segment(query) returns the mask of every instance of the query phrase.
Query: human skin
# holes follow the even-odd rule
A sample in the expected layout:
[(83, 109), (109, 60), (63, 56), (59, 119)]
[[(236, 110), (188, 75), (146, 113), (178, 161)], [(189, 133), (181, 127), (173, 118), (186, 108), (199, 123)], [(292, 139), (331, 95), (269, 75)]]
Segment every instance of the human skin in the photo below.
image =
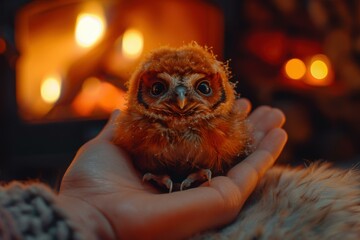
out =
[[(150, 184), (142, 182), (140, 173), (134, 168), (130, 158), (124, 150), (113, 144), (112, 140), (117, 126), (114, 121), (120, 112), (119, 110), (114, 111), (107, 124), (98, 136), (81, 147), (65, 174), (63, 178), (57, 200), (59, 205), (64, 209), (88, 239), (182, 239), (203, 231), (223, 226), (235, 219), (243, 205), (267, 170), (273, 165), (281, 152), (287, 140), (287, 133), (281, 128), (285, 121), (285, 117), (280, 110), (266, 106), (261, 106), (254, 110), (248, 117), (249, 123), (253, 129), (255, 151), (231, 169), (226, 176), (218, 176), (213, 178), (210, 183), (205, 183), (199, 187), (171, 193), (161, 193)], [(244, 99), (236, 100), (236, 106), (244, 111), (250, 112), (251, 106), (248, 100)]]

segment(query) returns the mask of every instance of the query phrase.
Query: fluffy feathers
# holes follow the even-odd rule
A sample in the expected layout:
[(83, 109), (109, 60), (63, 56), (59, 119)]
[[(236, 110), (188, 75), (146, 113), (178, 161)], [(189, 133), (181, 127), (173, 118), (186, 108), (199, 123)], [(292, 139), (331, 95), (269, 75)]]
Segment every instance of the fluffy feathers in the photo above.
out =
[(143, 173), (149, 172), (159, 175), (165, 174), (170, 176), (172, 180), (181, 181), (190, 174), (199, 169), (209, 169), (216, 175), (224, 173), (250, 150), (250, 136), (248, 127), (246, 123), (246, 113), (240, 111), (233, 107), (235, 99), (234, 85), (228, 81), (229, 73), (227, 67), (223, 63), (216, 60), (213, 54), (196, 44), (190, 44), (176, 49), (165, 47), (154, 51), (142, 62), (129, 81), (128, 100), (128, 109), (122, 113), (117, 122), (120, 126), (114, 142), (129, 152), (133, 159), (135, 166)]

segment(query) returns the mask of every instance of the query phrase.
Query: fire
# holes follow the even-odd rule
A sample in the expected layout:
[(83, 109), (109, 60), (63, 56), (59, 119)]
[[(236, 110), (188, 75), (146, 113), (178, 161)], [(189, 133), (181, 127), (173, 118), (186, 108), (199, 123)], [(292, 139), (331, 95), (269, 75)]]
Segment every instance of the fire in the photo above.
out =
[(125, 108), (125, 92), (117, 88), (111, 84), (107, 82), (102, 81), (99, 79), (94, 77), (90, 77), (84, 81), (81, 91), (72, 104), (73, 109), (81, 116), (89, 116), (93, 114), (98, 108), (105, 112), (109, 113), (116, 108), (123, 109)]
[(103, 18), (98, 15), (86, 13), (82, 13), (84, 14), (79, 14), (79, 15), (76, 22), (75, 37), (77, 44), (81, 46), (82, 47), (86, 48), (90, 47), (94, 45), (101, 39), (104, 34), (105, 28), (105, 22)]

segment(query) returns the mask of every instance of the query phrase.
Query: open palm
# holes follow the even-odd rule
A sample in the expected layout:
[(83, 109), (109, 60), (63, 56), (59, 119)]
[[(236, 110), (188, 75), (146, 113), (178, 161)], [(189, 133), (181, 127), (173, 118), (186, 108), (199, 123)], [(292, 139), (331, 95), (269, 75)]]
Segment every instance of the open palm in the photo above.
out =
[[(251, 155), (231, 169), (226, 176), (214, 177), (210, 183), (206, 183), (199, 187), (177, 192), (162, 194), (150, 185), (142, 182), (140, 173), (134, 169), (130, 159), (126, 152), (112, 143), (113, 134), (116, 129), (114, 122), (119, 111), (114, 112), (108, 123), (100, 134), (81, 148), (66, 173), (61, 184), (59, 196), (63, 204), (69, 208), (74, 219), (78, 220), (81, 225), (87, 225), (87, 231), (93, 231), (100, 239), (138, 239), (175, 239), (187, 237), (199, 232), (209, 229), (222, 226), (234, 220), (246, 200), (252, 192), (261, 177), (274, 163), (281, 151), (287, 139), (287, 135), (281, 127), (286, 119), (280, 110), (264, 106), (258, 108), (250, 114), (248, 119), (254, 130), (254, 138), (256, 149)], [(247, 100), (241, 99), (236, 102), (236, 106), (250, 112), (250, 104)]]

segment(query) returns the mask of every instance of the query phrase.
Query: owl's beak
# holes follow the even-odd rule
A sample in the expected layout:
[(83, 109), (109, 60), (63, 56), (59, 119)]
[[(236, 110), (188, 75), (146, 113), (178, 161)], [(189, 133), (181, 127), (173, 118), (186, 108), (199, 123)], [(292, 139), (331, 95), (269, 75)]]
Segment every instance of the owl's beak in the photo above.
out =
[(186, 104), (187, 100), (186, 95), (186, 87), (182, 86), (178, 86), (175, 88), (175, 92), (177, 96), (177, 100), (178, 106), (181, 108), (179, 109), (183, 109)]

